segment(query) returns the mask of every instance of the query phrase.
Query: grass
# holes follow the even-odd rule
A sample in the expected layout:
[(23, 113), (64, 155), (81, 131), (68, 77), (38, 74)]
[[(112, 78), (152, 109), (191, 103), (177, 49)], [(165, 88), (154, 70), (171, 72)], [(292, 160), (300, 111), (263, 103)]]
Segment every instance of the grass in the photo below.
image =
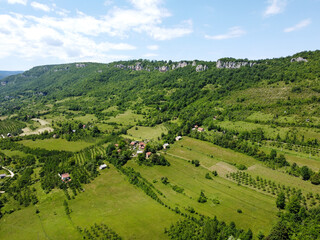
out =
[(1, 150), (0, 152), (2, 152), (6, 155), (10, 157), (17, 156), (23, 157), (28, 155), (27, 154), (23, 152), (15, 150)]
[(93, 114), (87, 114), (83, 116), (77, 116), (72, 118), (75, 120), (80, 121), (85, 123), (90, 122), (96, 121), (97, 119), (95, 115)]
[[(221, 220), (228, 222), (234, 221), (238, 227), (246, 229), (251, 228), (256, 235), (260, 230), (266, 233), (269, 231), (272, 225), (276, 220), (276, 214), (277, 210), (275, 204), (275, 198), (266, 195), (238, 185), (221, 177), (213, 177), (213, 180), (206, 179), (204, 175), (210, 171), (202, 167), (195, 167), (190, 163), (184, 159), (166, 155), (167, 160), (171, 163), (171, 167), (156, 166), (152, 167), (140, 166), (133, 161), (129, 161), (128, 165), (134, 168), (142, 174), (149, 182), (156, 180), (155, 186), (167, 196), (164, 201), (173, 208), (178, 207), (182, 211), (189, 206), (194, 208), (199, 213), (212, 217), (216, 216)], [(202, 189), (208, 198), (208, 203), (203, 204), (196, 202)], [(175, 192), (171, 187), (175, 185), (184, 188), (184, 194)], [(171, 184), (165, 185), (160, 181), (165, 175)], [(220, 204), (213, 203), (213, 199), (219, 200)], [(237, 209), (241, 209), (243, 213), (238, 215)]]
[(279, 133), (279, 136), (283, 139), (285, 138), (287, 133), (290, 132), (295, 132), (299, 140), (303, 135), (305, 139), (305, 140), (312, 139), (318, 139), (320, 138), (320, 134), (318, 129), (313, 129), (301, 127), (282, 127), (255, 123), (240, 121), (223, 121), (221, 122), (217, 122), (217, 125), (230, 130), (235, 130), (240, 132), (247, 131), (251, 131), (260, 128), (264, 131), (266, 137), (269, 138), (275, 138)]
[(260, 165), (256, 165), (249, 168), (248, 168), (247, 172), (252, 175), (254, 176), (258, 176), (264, 178), (268, 180), (273, 180), (277, 182), (278, 183), (283, 184), (287, 186), (294, 187), (300, 189), (304, 192), (306, 193), (311, 192), (316, 193), (320, 193), (320, 191), (319, 186), (314, 185), (309, 181), (304, 181), (300, 178), (288, 175), (287, 173), (282, 172), (279, 170), (273, 170), (264, 166)]
[(279, 148), (278, 148), (274, 146), (262, 146), (261, 149), (267, 153), (270, 153), (271, 149), (275, 149), (276, 150), (278, 154), (284, 154), (284, 155), (289, 163), (292, 164), (292, 163), (296, 163), (300, 166), (307, 166), (314, 170), (315, 171), (319, 171), (320, 169), (320, 158), (315, 156), (308, 156), (310, 155), (302, 152), (291, 151), (287, 149)]
[(136, 114), (131, 111), (133, 110), (127, 110), (125, 113), (117, 115), (116, 117), (112, 117), (106, 121), (109, 122), (114, 122), (120, 125), (120, 124), (125, 125), (136, 125), (136, 124), (139, 120), (143, 120), (143, 115)]
[(144, 139), (154, 140), (161, 136), (162, 133), (167, 133), (167, 130), (165, 126), (161, 124), (154, 127), (147, 127), (139, 126), (133, 127), (127, 131), (127, 137), (132, 138), (136, 140), (146, 140)]
[[(121, 175), (112, 167), (104, 172), (91, 183), (85, 186), (85, 191), (72, 200), (68, 201), (69, 207), (72, 211), (71, 215), (71, 220), (65, 215), (63, 204), (65, 197), (61, 190), (56, 190), (48, 195), (44, 198), (40, 196), (40, 204), (22, 209), (9, 215), (5, 215), (1, 220), (1, 224), (0, 239), (20, 239), (22, 235), (24, 239), (80, 239), (81, 237), (76, 230), (76, 226), (84, 227), (88, 227), (94, 224), (103, 222), (125, 239), (167, 239), (163, 228), (168, 227), (179, 219), (179, 216), (161, 205), (146, 195), (139, 189), (128, 183), (125, 177)], [(36, 208), (41, 212), (37, 215), (34, 213)]]
[(61, 150), (75, 152), (79, 151), (89, 146), (94, 145), (94, 143), (92, 143), (81, 141), (74, 142), (72, 141), (68, 141), (64, 139), (45, 139), (43, 140), (38, 140), (34, 141), (30, 140), (25, 140), (21, 141), (22, 144), (29, 147), (34, 148), (43, 148), (49, 150)]
[(184, 136), (180, 141), (173, 145), (172, 144), (168, 153), (191, 160), (199, 160), (201, 165), (202, 163), (207, 169), (221, 161), (233, 164), (243, 164), (248, 167), (259, 162), (253, 158), (241, 153), (236, 152), (232, 150), (220, 147), (211, 143), (191, 138)]

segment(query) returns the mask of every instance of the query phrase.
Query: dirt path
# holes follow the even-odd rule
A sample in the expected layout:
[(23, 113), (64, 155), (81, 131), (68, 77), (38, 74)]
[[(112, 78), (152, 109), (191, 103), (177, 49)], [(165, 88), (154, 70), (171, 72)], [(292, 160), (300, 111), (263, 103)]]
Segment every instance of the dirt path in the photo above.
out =
[(40, 134), (46, 131), (51, 132), (55, 130), (52, 127), (46, 126), (51, 124), (50, 123), (44, 120), (36, 118), (34, 118), (30, 120), (32, 120), (40, 123), (41, 127), (33, 131), (28, 127), (22, 129), (23, 133), (19, 135), (22, 136), (31, 135)]

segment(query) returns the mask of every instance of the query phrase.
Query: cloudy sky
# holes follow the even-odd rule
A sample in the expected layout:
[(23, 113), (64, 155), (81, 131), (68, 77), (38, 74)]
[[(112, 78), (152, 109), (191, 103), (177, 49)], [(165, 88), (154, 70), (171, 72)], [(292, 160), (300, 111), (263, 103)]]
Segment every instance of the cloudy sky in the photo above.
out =
[(225, 0), (111, 0), (0, 0), (0, 70), (25, 70), (37, 65), (90, 61), (106, 63), (117, 60), (137, 59), (174, 60), (216, 60), (222, 57), (246, 58), (253, 59), (270, 58), (290, 55), (300, 51), (320, 49), (320, 0), (263, 0), (259, 1), (249, 0)]

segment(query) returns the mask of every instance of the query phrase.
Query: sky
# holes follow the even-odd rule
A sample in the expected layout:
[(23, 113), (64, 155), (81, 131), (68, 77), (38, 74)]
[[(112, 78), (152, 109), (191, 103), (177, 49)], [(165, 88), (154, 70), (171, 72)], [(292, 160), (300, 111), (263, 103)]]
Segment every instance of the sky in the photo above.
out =
[(97, 62), (106, 63), (114, 61), (135, 59), (168, 60), (178, 61), (183, 60), (200, 60), (215, 61), (223, 57), (261, 59), (288, 56), (303, 51), (320, 49), (320, 0), (196, 0), (54, 0), (0, 0), (0, 70), (26, 70), (38, 65), (57, 64), (75, 62)]

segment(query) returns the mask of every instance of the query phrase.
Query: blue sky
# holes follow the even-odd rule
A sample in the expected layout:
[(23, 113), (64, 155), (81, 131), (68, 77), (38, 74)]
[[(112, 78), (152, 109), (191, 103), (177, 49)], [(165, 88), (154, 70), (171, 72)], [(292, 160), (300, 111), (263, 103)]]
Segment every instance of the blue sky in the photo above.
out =
[(38, 65), (91, 61), (105, 63), (118, 60), (136, 59), (167, 60), (205, 60), (214, 61), (222, 57), (228, 57), (256, 59), (286, 56), (302, 51), (319, 49), (320, 39), (320, 0), (264, 0), (260, 1), (248, 0), (243, 1), (235, 0), (218, 1), (214, 0), (88, 0), (46, 0), (0, 0), (0, 70), (25, 70)]

